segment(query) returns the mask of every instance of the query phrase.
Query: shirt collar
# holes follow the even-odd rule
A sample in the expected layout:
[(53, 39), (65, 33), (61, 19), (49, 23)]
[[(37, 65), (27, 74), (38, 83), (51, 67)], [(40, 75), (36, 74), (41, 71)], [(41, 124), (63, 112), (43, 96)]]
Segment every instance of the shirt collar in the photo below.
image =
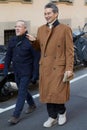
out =
[(50, 23), (45, 24), (50, 28), (55, 27), (60, 24), (58, 20), (57, 19), (52, 22)]

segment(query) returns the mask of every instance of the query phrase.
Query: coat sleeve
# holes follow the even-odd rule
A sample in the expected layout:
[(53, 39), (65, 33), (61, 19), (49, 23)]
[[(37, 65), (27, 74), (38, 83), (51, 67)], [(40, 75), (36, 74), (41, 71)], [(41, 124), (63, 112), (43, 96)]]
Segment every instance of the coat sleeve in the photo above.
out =
[(38, 28), (36, 40), (32, 42), (32, 45), (35, 50), (40, 51), (41, 50), (40, 47), (39, 35), (40, 36), (39, 30)]
[(74, 46), (73, 41), (72, 32), (71, 28), (67, 27), (65, 32), (65, 36), (66, 50), (66, 71), (73, 71), (74, 63)]
[(40, 52), (36, 50), (33, 48), (32, 47), (33, 60), (33, 66), (32, 79), (31, 78), (32, 82), (33, 82), (39, 79), (39, 64), (40, 56)]

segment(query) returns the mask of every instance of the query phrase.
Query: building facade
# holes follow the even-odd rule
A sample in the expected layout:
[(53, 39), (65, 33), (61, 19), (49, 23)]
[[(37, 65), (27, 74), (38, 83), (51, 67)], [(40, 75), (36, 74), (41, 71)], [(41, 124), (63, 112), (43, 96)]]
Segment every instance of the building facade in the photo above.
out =
[(38, 27), (46, 22), (44, 18), (44, 5), (51, 1), (55, 3), (56, 3), (57, 7), (58, 5), (59, 11), (59, 21), (68, 25), (74, 30), (81, 26), (82, 29), (83, 25), (87, 22), (87, 13), (86, 15), (87, 9), (87, 0), (0, 0), (0, 44), (8, 44), (8, 39), (15, 34), (14, 25), (15, 27), (15, 22), (18, 20), (24, 20), (26, 21), (28, 26), (28, 30), (30, 34), (36, 35), (36, 34)]

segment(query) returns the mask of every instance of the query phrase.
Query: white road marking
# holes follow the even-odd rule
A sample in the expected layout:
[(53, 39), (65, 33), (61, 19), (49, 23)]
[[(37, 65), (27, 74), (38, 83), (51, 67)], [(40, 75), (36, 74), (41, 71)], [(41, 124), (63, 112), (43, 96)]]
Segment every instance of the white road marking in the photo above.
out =
[(82, 75), (78, 77), (71, 80), (70, 83), (72, 83), (81, 79), (86, 77), (87, 75), (87, 74), (83, 74), (85, 75)]
[[(12, 105), (6, 108), (0, 108), (0, 113), (2, 113), (12, 109), (16, 106), (14, 105), (16, 104)], [(87, 77), (87, 74), (83, 74), (85, 75), (82, 75), (78, 77), (71, 80), (70, 83), (72, 83), (81, 79), (85, 77)], [(35, 94), (37, 95), (33, 95), (33, 97), (34, 99), (40, 96), (38, 95), (40, 94)]]
[[(0, 108), (0, 113), (2, 113), (9, 110), (13, 109), (15, 107), (15, 103), (14, 105), (12, 105), (6, 108)], [(39, 94), (35, 94), (37, 95), (33, 95), (33, 98), (35, 98), (39, 97)]]

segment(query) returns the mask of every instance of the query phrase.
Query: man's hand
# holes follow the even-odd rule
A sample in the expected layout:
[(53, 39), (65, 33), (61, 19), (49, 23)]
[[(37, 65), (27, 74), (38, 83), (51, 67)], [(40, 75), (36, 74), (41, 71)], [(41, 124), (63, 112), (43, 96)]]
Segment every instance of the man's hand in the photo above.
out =
[(71, 81), (69, 80), (73, 79), (74, 75), (72, 71), (67, 71), (64, 73), (63, 82)]
[(71, 77), (73, 74), (73, 72), (71, 71), (66, 71), (65, 73), (67, 74), (67, 78)]
[(26, 34), (26, 37), (31, 41), (35, 41), (37, 39), (35, 37), (29, 34)]

